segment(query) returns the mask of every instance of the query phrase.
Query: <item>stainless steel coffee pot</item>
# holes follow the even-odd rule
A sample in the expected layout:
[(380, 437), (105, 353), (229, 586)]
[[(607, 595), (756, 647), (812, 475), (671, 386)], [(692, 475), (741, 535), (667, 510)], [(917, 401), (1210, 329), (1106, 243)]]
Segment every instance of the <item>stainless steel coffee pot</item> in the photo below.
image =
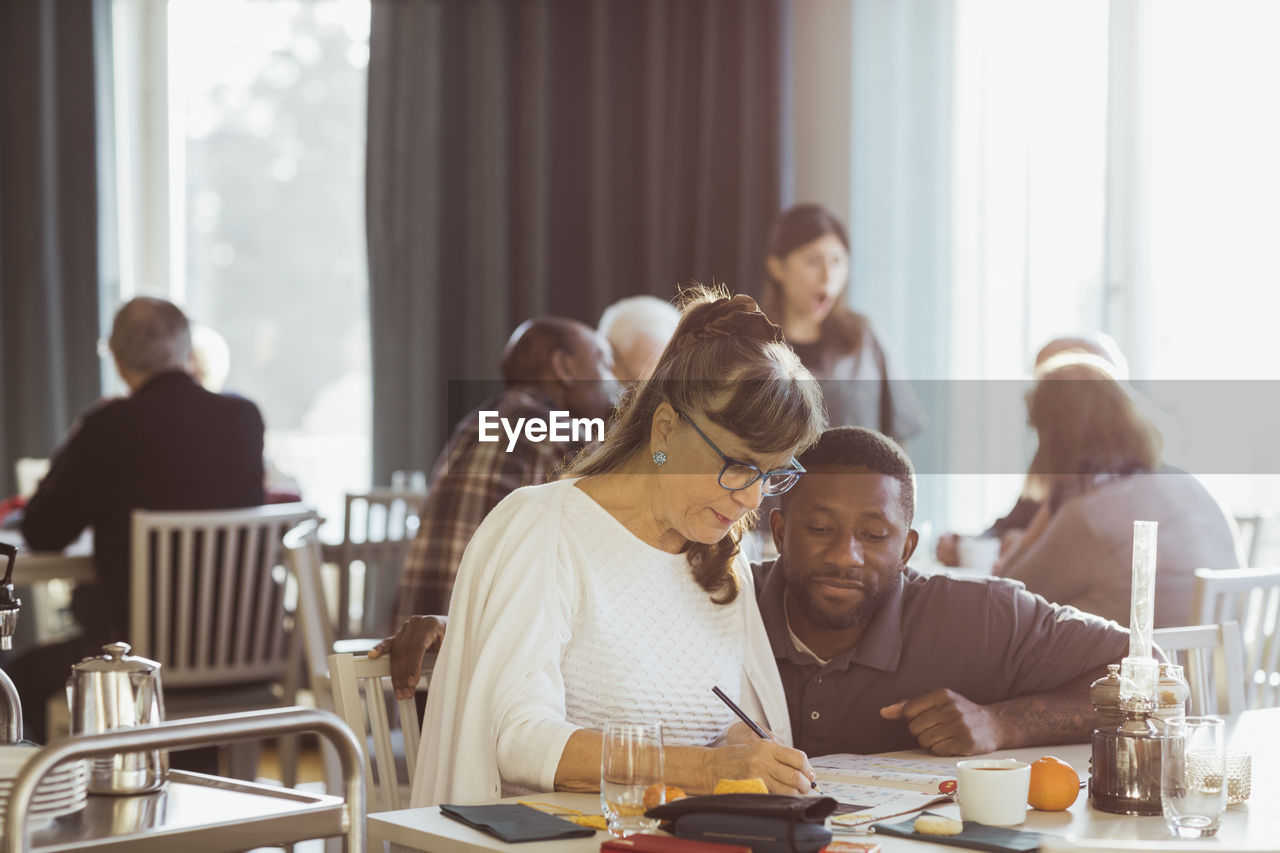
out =
[[(122, 642), (103, 646), (104, 655), (87, 658), (74, 665), (67, 686), (72, 735), (94, 734), (121, 728), (156, 725), (164, 719), (164, 708), (159, 663), (145, 658), (128, 655), (132, 647)], [(90, 761), (89, 793), (102, 794), (137, 794), (156, 790), (163, 786), (167, 778), (168, 758), (166, 749), (124, 753)]]

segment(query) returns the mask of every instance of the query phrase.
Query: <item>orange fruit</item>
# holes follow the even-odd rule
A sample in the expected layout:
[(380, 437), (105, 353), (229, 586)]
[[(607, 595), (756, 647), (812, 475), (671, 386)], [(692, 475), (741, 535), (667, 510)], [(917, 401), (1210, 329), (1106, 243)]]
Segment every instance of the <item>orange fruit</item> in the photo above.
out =
[(756, 778), (748, 779), (719, 779), (713, 789), (713, 794), (752, 793), (769, 793), (766, 783), (762, 779)]
[(1080, 781), (1078, 774), (1069, 764), (1054, 756), (1044, 756), (1031, 764), (1028, 803), (1035, 809), (1047, 811), (1061, 811), (1070, 807), (1079, 795)]
[(675, 786), (665, 786), (665, 800), (662, 798), (664, 787), (658, 783), (654, 783), (647, 788), (644, 795), (643, 802), (646, 809), (650, 809), (665, 802), (669, 803), (687, 796), (683, 790)]

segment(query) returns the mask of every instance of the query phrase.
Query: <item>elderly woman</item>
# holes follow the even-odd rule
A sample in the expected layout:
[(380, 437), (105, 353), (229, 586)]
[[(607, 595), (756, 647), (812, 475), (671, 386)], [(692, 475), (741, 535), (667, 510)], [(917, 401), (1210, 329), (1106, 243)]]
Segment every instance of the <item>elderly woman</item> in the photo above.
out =
[[(479, 802), (522, 790), (598, 790), (602, 728), (609, 719), (662, 720), (666, 732), (666, 782), (691, 792), (709, 792), (719, 778), (763, 778), (773, 792), (807, 792), (812, 772), (803, 753), (791, 748), (787, 706), (738, 542), (763, 497), (784, 493), (803, 472), (793, 455), (817, 440), (825, 423), (818, 390), (775, 327), (747, 296), (725, 297), (700, 289), (692, 293), (677, 330), (650, 377), (624, 403), (605, 442), (572, 466), (567, 479), (514, 491), (490, 513), (471, 540), (459, 569), (446, 636), (434, 672), (411, 803)], [(718, 684), (748, 713), (773, 730), (778, 742), (742, 737), (731, 713), (710, 691)]]
[(1230, 568), (1239, 566), (1233, 528), (1220, 506), (1194, 476), (1161, 463), (1163, 437), (1122, 385), (1112, 378), (1110, 366), (1086, 355), (1068, 354), (1047, 361), (1028, 399), (1029, 419), (1040, 441), (1028, 473), (1026, 496), (1042, 502), (1020, 543), (996, 565), (996, 574), (1023, 581), (1028, 589), (1058, 603), (1071, 605), (1127, 625), (1129, 619), (1133, 521), (1150, 520), (1159, 523), (1154, 620), (1156, 628), (1191, 624), (1191, 602), (1194, 570), (1199, 567)]

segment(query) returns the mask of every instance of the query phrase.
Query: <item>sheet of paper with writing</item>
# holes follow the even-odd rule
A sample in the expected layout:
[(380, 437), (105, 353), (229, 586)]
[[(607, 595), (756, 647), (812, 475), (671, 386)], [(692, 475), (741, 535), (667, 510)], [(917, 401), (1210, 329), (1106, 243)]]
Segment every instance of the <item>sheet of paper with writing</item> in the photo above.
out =
[(955, 775), (953, 766), (870, 755), (835, 754), (811, 759), (824, 794), (833, 797), (841, 803), (841, 809), (832, 819), (834, 826), (848, 828), (919, 811), (937, 803), (950, 801), (955, 791)]

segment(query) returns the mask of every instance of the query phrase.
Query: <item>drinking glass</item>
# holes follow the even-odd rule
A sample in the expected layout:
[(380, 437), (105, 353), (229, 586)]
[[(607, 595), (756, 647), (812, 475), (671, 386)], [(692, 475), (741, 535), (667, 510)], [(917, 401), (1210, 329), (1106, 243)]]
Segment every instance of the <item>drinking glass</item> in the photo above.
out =
[(1226, 804), (1224, 725), (1221, 717), (1187, 717), (1182, 725), (1174, 727), (1162, 741), (1161, 800), (1166, 824), (1175, 836), (1185, 838), (1200, 838), (1214, 835), (1218, 829)]
[(622, 837), (641, 832), (653, 832), (660, 821), (643, 816), (646, 809), (644, 802), (646, 790), (655, 785), (665, 794), (664, 780), (663, 744), (661, 723), (608, 722), (604, 728), (601, 765), (601, 800), (609, 831), (613, 836)]

